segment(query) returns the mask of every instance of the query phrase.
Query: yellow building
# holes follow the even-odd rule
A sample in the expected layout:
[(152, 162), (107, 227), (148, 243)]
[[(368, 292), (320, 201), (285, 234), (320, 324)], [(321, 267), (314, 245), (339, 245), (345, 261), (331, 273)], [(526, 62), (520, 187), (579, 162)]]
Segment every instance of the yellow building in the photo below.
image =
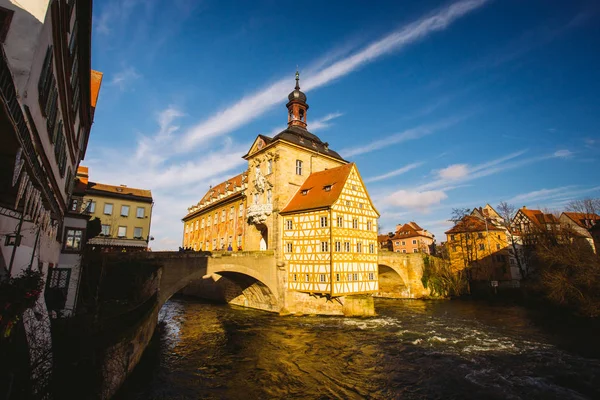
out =
[(77, 177), (80, 183), (85, 185), (84, 192), (83, 205), (71, 204), (71, 208), (75, 210), (80, 206), (93, 218), (100, 218), (102, 229), (100, 235), (88, 241), (89, 245), (102, 247), (106, 250), (117, 251), (143, 251), (147, 250), (150, 239), (150, 230), (153, 201), (151, 191), (142, 189), (131, 188), (124, 185), (116, 186), (88, 181), (88, 167), (79, 167)]
[(490, 217), (483, 217), (479, 216), (476, 209), (473, 214), (465, 216), (452, 228), (445, 232), (447, 239), (447, 247), (452, 267), (455, 271), (467, 269), (472, 280), (495, 280), (499, 281), (516, 279), (511, 274), (511, 266), (515, 263), (508, 248), (509, 242), (506, 229), (497, 225), (496, 221)]
[[(306, 227), (298, 231), (316, 235), (312, 240), (321, 246), (323, 231), (312, 231), (306, 218), (320, 223), (322, 214), (332, 213), (328, 218), (342, 218), (344, 226), (330, 226), (331, 233), (327, 242), (327, 251), (314, 251), (314, 259), (310, 260), (314, 265), (309, 268), (305, 262), (302, 272), (309, 269), (311, 288), (290, 282), (290, 287), (294, 290), (341, 294), (372, 292), (377, 291), (377, 231), (376, 222), (378, 215), (368, 197), (366, 189), (354, 164), (350, 164), (318, 137), (307, 130), (307, 114), (309, 107), (304, 93), (300, 91), (298, 74), (296, 74), (296, 87), (288, 96), (287, 111), (288, 127), (273, 137), (258, 135), (244, 159), (248, 161), (247, 171), (209, 189), (199, 202), (188, 209), (188, 213), (184, 218), (183, 246), (197, 250), (273, 250), (278, 261), (291, 263), (288, 267), (289, 276), (299, 278), (299, 259), (292, 260), (285, 250), (291, 240), (293, 245), (298, 238), (289, 238), (289, 232), (283, 227), (287, 220), (306, 221)], [(318, 173), (332, 170), (343, 166), (343, 179), (330, 182), (339, 196), (324, 209), (314, 210), (289, 208), (306, 188), (306, 183), (319, 178)], [(322, 271), (327, 275), (325, 285), (320, 282)], [(350, 244), (350, 250), (343, 249), (346, 243)], [(331, 288), (331, 282), (340, 282)], [(287, 215), (279, 215), (285, 209)], [(337, 241), (341, 246), (336, 250)], [(312, 188), (314, 194), (318, 188)]]
[(376, 222), (379, 216), (370, 199), (354, 162), (342, 166), (314, 173), (309, 176), (286, 207), (280, 213), (283, 218), (283, 233), (282, 238), (283, 258), (288, 266), (288, 287), (294, 290), (312, 293), (326, 293), (336, 296), (378, 291), (377, 234)]
[(196, 206), (191, 207), (188, 214), (184, 219), (184, 228), (183, 247), (206, 251), (220, 250), (239, 251), (244, 249), (245, 215), (245, 200), (244, 191), (246, 187), (247, 174), (242, 173), (210, 189)]

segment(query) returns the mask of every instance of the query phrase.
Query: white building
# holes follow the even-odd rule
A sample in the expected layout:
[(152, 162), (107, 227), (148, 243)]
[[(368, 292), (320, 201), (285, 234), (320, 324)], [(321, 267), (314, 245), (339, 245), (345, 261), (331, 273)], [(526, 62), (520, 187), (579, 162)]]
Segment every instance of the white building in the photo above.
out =
[[(0, 278), (15, 277), (27, 269), (40, 270), (46, 275), (58, 264), (65, 237), (63, 223), (68, 207), (74, 172), (85, 154), (100, 83), (101, 75), (91, 73), (91, 48), (92, 0), (0, 0), (0, 104), (0, 188)], [(49, 321), (42, 293), (35, 309), (27, 310), (23, 318), (26, 333), (36, 332), (35, 340), (29, 339), (31, 364), (39, 366), (33, 371), (34, 380), (41, 381), (49, 364), (36, 362), (50, 348)]]

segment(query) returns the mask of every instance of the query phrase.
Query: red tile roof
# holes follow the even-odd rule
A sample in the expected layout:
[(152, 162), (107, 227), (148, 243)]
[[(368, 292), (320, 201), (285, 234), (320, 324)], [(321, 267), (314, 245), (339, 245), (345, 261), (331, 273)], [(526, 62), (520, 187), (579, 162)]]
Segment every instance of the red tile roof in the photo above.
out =
[(502, 229), (496, 226), (490, 221), (488, 220), (486, 227), (486, 221), (471, 215), (467, 215), (452, 228), (444, 233), (447, 234), (462, 233), (473, 232), (494, 231), (502, 231)]
[[(309, 176), (284, 209), (280, 213), (287, 213), (306, 210), (327, 208), (332, 206), (339, 197), (346, 181), (355, 163), (349, 163), (338, 167), (313, 173)], [(326, 186), (330, 186), (330, 190), (325, 190)]]
[(150, 190), (132, 188), (122, 185), (118, 186), (99, 183), (93, 182), (88, 182), (87, 189), (86, 193), (93, 194), (97, 194), (101, 195), (101, 193), (95, 193), (98, 192), (104, 192), (108, 194), (116, 195), (121, 196), (134, 196), (142, 198), (146, 198), (152, 201), (152, 195)]
[(540, 227), (545, 227), (546, 224), (559, 224), (558, 219), (554, 215), (550, 214), (544, 214), (542, 211), (538, 210), (525, 208), (521, 208), (520, 211), (530, 220), (535, 224)]
[[(213, 200), (218, 200), (218, 204), (227, 201), (238, 193), (240, 192), (235, 190), (237, 188), (242, 188), (247, 176), (245, 172), (244, 172), (233, 177), (210, 188), (197, 204), (189, 208), (192, 209), (197, 206), (200, 207)], [(199, 211), (199, 209), (195, 209), (187, 214), (184, 219)]]
[(585, 229), (589, 229), (600, 222), (600, 215), (593, 213), (586, 213), (568, 212), (564, 212), (565, 215), (576, 223), (576, 224)]

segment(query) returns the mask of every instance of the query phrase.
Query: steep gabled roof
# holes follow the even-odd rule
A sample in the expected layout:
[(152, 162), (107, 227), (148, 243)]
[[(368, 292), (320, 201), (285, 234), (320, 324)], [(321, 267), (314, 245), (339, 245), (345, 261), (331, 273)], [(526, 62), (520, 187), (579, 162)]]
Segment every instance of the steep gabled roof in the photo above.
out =
[(600, 215), (593, 213), (564, 212), (562, 213), (576, 223), (580, 227), (585, 229), (589, 229), (596, 225), (600, 222)]
[[(308, 177), (280, 214), (306, 210), (327, 208), (332, 206), (339, 197), (346, 181), (355, 163), (349, 163), (338, 167), (313, 173)], [(329, 190), (325, 190), (327, 186), (331, 186)]]
[(520, 211), (532, 222), (539, 227), (545, 227), (546, 224), (559, 224), (558, 219), (554, 215), (550, 214), (546, 214), (539, 210), (525, 208), (521, 208)]
[(495, 231), (502, 231), (502, 229), (496, 226), (489, 220), (487, 222), (487, 226), (485, 220), (476, 217), (471, 215), (467, 215), (460, 220), (454, 227), (444, 233), (446, 234), (465, 233), (474, 232)]

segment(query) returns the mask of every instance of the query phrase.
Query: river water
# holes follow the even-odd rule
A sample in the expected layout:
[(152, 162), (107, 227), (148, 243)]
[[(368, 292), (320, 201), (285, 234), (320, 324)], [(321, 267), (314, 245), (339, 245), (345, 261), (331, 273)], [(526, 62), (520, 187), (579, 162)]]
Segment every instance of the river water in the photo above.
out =
[(600, 360), (585, 356), (585, 346), (578, 346), (579, 352), (564, 349), (564, 339), (537, 327), (525, 309), (513, 306), (491, 306), (479, 303), (460, 301), (376, 300), (377, 317), (365, 319), (334, 317), (282, 317), (264, 312), (175, 298), (164, 305), (160, 318), (163, 322), (139, 366), (117, 398), (124, 399), (464, 399), (600, 399)]

